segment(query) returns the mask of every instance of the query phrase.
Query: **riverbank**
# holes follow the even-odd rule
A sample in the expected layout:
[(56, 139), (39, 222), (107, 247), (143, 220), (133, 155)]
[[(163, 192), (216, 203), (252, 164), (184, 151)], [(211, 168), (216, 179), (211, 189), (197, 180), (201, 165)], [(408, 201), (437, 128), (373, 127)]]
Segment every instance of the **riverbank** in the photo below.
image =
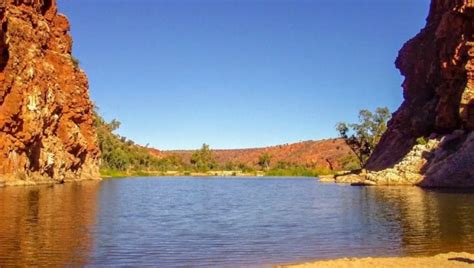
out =
[(101, 170), (101, 178), (110, 178), (133, 177), (180, 177), (184, 176), (199, 177), (262, 177), (267, 175), (263, 172), (259, 171), (253, 172), (231, 171), (221, 171), (199, 172), (176, 171), (156, 172), (148, 172), (144, 171), (130, 172), (126, 172), (111, 170)]
[(54, 185), (68, 183), (82, 182), (89, 181), (99, 181), (103, 178), (99, 177), (96, 177), (92, 178), (85, 178), (67, 179), (61, 180), (61, 181), (48, 179), (32, 180), (27, 179), (23, 180), (8, 180), (0, 179), (0, 188), (9, 187), (35, 186), (52, 185)]
[[(105, 170), (105, 169), (100, 172), (102, 178), (110, 178), (133, 177), (177, 177), (181, 176), (204, 177), (275, 177), (308, 177), (312, 178), (321, 177), (327, 177), (330, 175), (319, 176), (317, 172), (303, 170), (299, 172), (292, 170), (271, 170), (266, 172), (262, 171), (254, 171), (250, 172), (238, 171), (234, 171), (218, 170), (205, 172), (185, 171), (166, 171), (162, 172), (158, 171), (132, 171), (128, 172), (113, 170)], [(328, 174), (325, 172), (321, 174)]]
[(472, 268), (474, 265), (474, 254), (464, 253), (458, 253), (450, 252), (452, 253), (442, 254), (430, 257), (398, 257), (376, 258), (348, 258), (311, 262), (312, 263), (291, 264), (278, 266), (276, 267), (295, 268), (311, 268), (315, 267), (320, 268), (335, 268), (358, 267), (373, 267), (396, 268), (402, 267), (421, 268), (433, 268), (437, 267), (450, 268), (458, 268), (467, 267)]

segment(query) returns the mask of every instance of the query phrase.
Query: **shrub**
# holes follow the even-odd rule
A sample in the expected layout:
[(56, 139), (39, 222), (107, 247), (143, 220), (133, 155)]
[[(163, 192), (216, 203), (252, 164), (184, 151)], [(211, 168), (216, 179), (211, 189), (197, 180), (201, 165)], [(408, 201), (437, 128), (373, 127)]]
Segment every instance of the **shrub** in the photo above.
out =
[(75, 57), (71, 55), (71, 60), (75, 68), (79, 68), (80, 64), (79, 58), (78, 60), (76, 57)]
[(197, 171), (202, 172), (207, 172), (207, 171), (215, 169), (217, 166), (217, 164), (210, 149), (209, 145), (205, 144), (203, 144), (201, 149), (193, 153), (191, 157), (191, 163)]
[(268, 152), (267, 154), (266, 152), (259, 156), (258, 165), (260, 166), (262, 170), (268, 170), (270, 167), (272, 157)]
[(176, 156), (171, 156), (160, 159), (152, 155), (147, 148), (137, 145), (124, 137), (112, 133), (120, 127), (120, 121), (114, 120), (108, 123), (95, 112), (95, 124), (97, 131), (97, 136), (99, 147), (101, 151), (101, 175), (115, 177), (135, 174), (143, 176), (147, 175), (151, 172), (181, 169), (185, 167), (180, 158)]
[(419, 145), (426, 145), (428, 141), (427, 141), (425, 137), (422, 136), (422, 137), (417, 138), (416, 140), (416, 144)]

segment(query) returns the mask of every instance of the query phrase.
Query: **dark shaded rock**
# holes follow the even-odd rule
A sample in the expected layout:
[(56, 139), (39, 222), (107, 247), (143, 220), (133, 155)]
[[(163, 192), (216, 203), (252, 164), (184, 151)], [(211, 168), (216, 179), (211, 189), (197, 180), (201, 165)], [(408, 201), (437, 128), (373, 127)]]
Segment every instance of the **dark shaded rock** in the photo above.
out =
[[(382, 138), (366, 167), (369, 171), (378, 171), (393, 168), (413, 150), (417, 137), (428, 137), (433, 133), (438, 133), (441, 138), (446, 137), (459, 130), (466, 131), (465, 138), (471, 134), (474, 128), (474, 2), (466, 0), (433, 0), (431, 6), (426, 26), (416, 37), (406, 43), (400, 52), (396, 65), (406, 78), (403, 84), (404, 94), (404, 101), (389, 123), (388, 130)], [(457, 147), (449, 150), (441, 149), (436, 151), (446, 153), (445, 157), (436, 161), (427, 161), (426, 166), (420, 169), (420, 174), (423, 178), (422, 186), (435, 186), (470, 185), (472, 180), (474, 163), (469, 142), (465, 140), (459, 143)]]

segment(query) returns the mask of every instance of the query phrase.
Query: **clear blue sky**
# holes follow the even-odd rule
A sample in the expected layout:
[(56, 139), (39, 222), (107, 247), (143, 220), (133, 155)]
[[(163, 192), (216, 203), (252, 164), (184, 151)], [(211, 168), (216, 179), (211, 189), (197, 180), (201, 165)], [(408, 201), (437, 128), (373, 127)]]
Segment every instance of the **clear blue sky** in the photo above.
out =
[(429, 0), (313, 0), (261, 1), (239, 0), (232, 1), (128, 0), (59, 0), (60, 10), (70, 18), (74, 40), (74, 53), (89, 76), (91, 95), (104, 117), (109, 120), (115, 118), (123, 123), (119, 133), (140, 143), (163, 149), (183, 149), (196, 148), (205, 142), (216, 148), (256, 147), (338, 136), (333, 127), (340, 121), (355, 121), (359, 109), (388, 106), (393, 112), (402, 102), (401, 76), (393, 63), (402, 44), (417, 33), (424, 25), (429, 5)]

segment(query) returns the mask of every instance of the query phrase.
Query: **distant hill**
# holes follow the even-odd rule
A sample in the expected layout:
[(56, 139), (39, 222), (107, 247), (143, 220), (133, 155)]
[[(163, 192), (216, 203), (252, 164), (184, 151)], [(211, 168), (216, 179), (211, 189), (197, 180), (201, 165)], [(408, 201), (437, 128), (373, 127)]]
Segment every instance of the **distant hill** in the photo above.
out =
[[(347, 168), (345, 166), (353, 164), (354, 155), (342, 139), (328, 139), (317, 141), (307, 141), (291, 144), (279, 145), (270, 147), (242, 149), (226, 149), (212, 150), (214, 156), (219, 165), (223, 166), (227, 163), (241, 163), (253, 167), (257, 167), (259, 158), (262, 154), (267, 153), (271, 156), (271, 165), (274, 166), (280, 162), (302, 165), (313, 167), (321, 167), (336, 170)], [(192, 154), (195, 150), (183, 150), (161, 151), (154, 149), (150, 149), (150, 153), (160, 158), (163, 158), (174, 155), (180, 157), (185, 163), (189, 163)]]
[[(332, 139), (316, 141), (310, 141), (259, 148), (219, 150), (210, 150), (211, 154), (207, 158), (202, 156), (203, 150), (181, 150), (161, 151), (157, 149), (145, 147), (137, 144), (131, 140), (114, 133), (120, 126), (120, 122), (116, 120), (107, 123), (98, 113), (94, 112), (98, 143), (101, 151), (101, 175), (106, 176), (126, 176), (146, 174), (154, 174), (170, 172), (177, 172), (181, 174), (196, 172), (219, 171), (240, 171), (249, 174), (257, 171), (264, 172), (271, 176), (311, 176), (318, 174), (330, 173), (335, 170), (350, 170), (358, 168), (354, 155), (342, 139)], [(194, 163), (190, 163), (194, 152), (198, 152), (194, 159)], [(260, 159), (266, 159), (261, 161), (263, 166), (259, 166)]]

